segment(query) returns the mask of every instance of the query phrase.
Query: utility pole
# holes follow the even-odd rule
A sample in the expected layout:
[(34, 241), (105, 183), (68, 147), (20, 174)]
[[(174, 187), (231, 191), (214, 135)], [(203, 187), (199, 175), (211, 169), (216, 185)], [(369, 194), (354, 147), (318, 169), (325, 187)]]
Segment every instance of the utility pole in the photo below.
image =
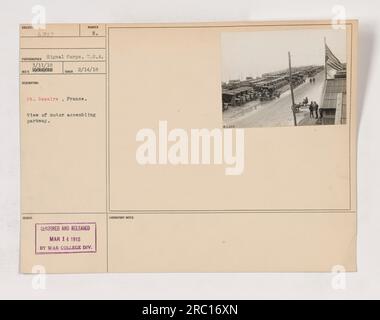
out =
[(327, 70), (327, 53), (326, 55), (327, 47), (327, 41), (325, 36), (324, 39), (324, 46), (325, 62), (325, 80), (327, 80), (327, 75), (328, 77)]
[(290, 82), (290, 86), (292, 102), (292, 110), (294, 121), (294, 126), (297, 126), (297, 122), (295, 110), (295, 105), (294, 94), (293, 87), (292, 70), (291, 58), (291, 54), (292, 53), (288, 52), (289, 62), (289, 70)]

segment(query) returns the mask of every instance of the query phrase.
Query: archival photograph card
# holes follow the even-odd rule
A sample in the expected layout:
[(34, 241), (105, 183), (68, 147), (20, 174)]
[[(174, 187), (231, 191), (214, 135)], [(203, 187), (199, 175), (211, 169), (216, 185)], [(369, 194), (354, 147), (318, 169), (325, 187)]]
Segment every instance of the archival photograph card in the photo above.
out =
[(330, 21), (288, 21), (284, 22), (233, 22), (182, 24), (48, 24), (44, 26), (20, 25), (21, 211), (21, 273), (33, 273), (37, 267), (48, 273), (201, 272), (330, 272), (338, 266), (347, 271), (356, 271), (356, 175), (357, 21), (345, 21), (337, 26)]

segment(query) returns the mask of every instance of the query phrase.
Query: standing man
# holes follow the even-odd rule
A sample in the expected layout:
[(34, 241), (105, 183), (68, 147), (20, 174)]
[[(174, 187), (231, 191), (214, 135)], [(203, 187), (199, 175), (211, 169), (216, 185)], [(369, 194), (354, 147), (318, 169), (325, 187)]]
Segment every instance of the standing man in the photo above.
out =
[(318, 116), (319, 106), (315, 101), (315, 107), (314, 105), (315, 111), (316, 119), (318, 119)]
[(310, 118), (314, 118), (314, 115), (313, 111), (314, 107), (314, 103), (312, 100), (309, 107), (310, 114)]
[(319, 118), (322, 119), (323, 117), (323, 109), (321, 108), (319, 108)]

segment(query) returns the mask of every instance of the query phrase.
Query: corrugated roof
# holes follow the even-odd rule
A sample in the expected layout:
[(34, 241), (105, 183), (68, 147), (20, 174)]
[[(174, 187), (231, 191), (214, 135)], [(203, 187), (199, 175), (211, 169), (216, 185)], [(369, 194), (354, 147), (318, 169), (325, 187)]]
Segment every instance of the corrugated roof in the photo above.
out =
[(248, 91), (252, 91), (254, 90), (250, 87), (242, 87), (238, 88), (229, 90), (223, 89), (222, 92), (224, 94), (228, 94), (233, 95), (238, 94), (242, 92)]
[(336, 109), (337, 105), (337, 98), (338, 94), (342, 93), (345, 97), (346, 91), (346, 79), (339, 78), (337, 79), (331, 79), (327, 80), (326, 84), (325, 93), (323, 101), (321, 108), (326, 109)]

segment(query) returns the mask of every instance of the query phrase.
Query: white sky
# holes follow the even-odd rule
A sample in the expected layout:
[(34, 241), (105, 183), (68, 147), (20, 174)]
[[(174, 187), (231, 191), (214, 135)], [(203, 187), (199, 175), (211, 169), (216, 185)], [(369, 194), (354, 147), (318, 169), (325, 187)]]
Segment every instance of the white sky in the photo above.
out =
[(324, 45), (324, 36), (328, 45), (341, 62), (346, 62), (346, 31), (330, 29), (324, 30), (319, 30), (306, 29), (304, 30), (266, 31), (248, 32), (230, 32), (222, 33), (221, 43), (222, 47), (222, 80), (226, 81), (234, 79), (243, 79), (247, 76), (255, 77), (260, 76), (264, 73), (276, 71), (288, 68), (288, 51), (291, 51), (292, 57), (292, 66), (315, 65), (324, 65), (325, 58)]

